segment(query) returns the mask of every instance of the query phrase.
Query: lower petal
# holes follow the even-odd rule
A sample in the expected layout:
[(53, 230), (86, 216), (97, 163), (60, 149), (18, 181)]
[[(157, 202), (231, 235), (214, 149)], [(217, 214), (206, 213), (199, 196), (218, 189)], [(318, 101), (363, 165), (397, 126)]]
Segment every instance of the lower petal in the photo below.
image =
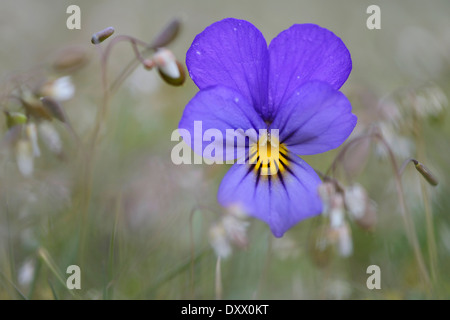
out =
[(234, 164), (222, 180), (218, 193), (218, 201), (222, 206), (239, 205), (250, 216), (260, 219), (269, 225), (272, 232), (276, 237), (282, 237), (286, 231), (304, 219), (320, 214), (322, 210), (322, 205), (318, 193), (318, 187), (321, 181), (313, 169), (299, 157), (289, 153), (288, 158), (289, 162), (283, 170), (279, 170), (276, 175), (259, 175), (250, 164)]

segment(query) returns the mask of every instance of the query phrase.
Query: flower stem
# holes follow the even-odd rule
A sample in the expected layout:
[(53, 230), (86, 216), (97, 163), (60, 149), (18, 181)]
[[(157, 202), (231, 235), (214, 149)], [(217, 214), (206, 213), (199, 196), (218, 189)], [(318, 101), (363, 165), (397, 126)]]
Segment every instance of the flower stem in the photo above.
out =
[[(426, 183), (423, 179), (420, 179), (420, 183), (423, 200), (425, 214), (426, 226), (427, 241), (429, 257), (429, 261), (431, 272), (431, 276), (434, 284), (438, 284), (438, 269), (437, 248), (435, 240), (435, 236), (433, 220), (432, 208), (430, 204)], [(425, 145), (423, 138), (422, 127), (419, 120), (418, 122), (416, 117), (415, 120), (416, 136), (418, 147), (418, 155), (419, 159), (425, 163), (427, 163)]]
[(384, 145), (388, 152), (389, 157), (393, 168), (394, 176), (398, 198), (399, 198), (401, 214), (409, 241), (413, 249), (416, 261), (418, 265), (422, 281), (427, 291), (431, 290), (430, 278), (424, 262), (424, 260), (420, 248), (413, 220), (412, 221), (411, 215), (406, 205), (403, 187), (401, 181), (400, 171), (396, 160), (392, 150), (381, 134), (378, 132), (373, 135)]
[(406, 234), (411, 246), (412, 246), (416, 261), (417, 262), (422, 282), (428, 292), (432, 289), (430, 279), (420, 248), (413, 220), (406, 204), (403, 187), (401, 180), (401, 171), (398, 166), (397, 162), (392, 149), (378, 130), (375, 130), (355, 138), (347, 143), (340, 151), (325, 174), (326, 177), (331, 173), (335, 173), (337, 166), (341, 161), (351, 146), (363, 139), (372, 138), (379, 140), (384, 145), (388, 152), (389, 159), (392, 166), (398, 199), (400, 204), (400, 210)]
[(222, 300), (223, 292), (222, 284), (221, 267), (221, 260), (220, 256), (218, 256), (216, 264), (215, 277), (215, 292), (216, 300)]

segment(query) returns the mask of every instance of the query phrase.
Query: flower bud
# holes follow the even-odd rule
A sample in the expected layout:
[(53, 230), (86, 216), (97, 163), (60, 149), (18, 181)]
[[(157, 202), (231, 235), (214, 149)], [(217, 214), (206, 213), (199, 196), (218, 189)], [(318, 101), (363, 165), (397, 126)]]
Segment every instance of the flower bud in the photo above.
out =
[(333, 229), (338, 228), (344, 224), (344, 201), (343, 197), (341, 193), (337, 193), (332, 197), (331, 201), (330, 218), (330, 227)]
[(366, 208), (363, 215), (357, 219), (354, 220), (357, 225), (363, 229), (368, 231), (372, 231), (375, 227), (377, 222), (377, 211), (376, 204), (375, 202), (370, 200), (367, 204)]
[(229, 257), (232, 251), (232, 249), (227, 237), (226, 232), (224, 228), (221, 224), (215, 224), (210, 228), (209, 233), (209, 235), (210, 243), (218, 257), (225, 258)]
[(93, 34), (91, 39), (91, 43), (94, 44), (98, 44), (102, 42), (111, 36), (115, 31), (113, 27), (108, 27), (106, 28)]
[(351, 216), (356, 219), (360, 218), (364, 215), (366, 208), (368, 199), (367, 194), (365, 190), (362, 186), (358, 184), (353, 184), (355, 185), (350, 186), (345, 189), (345, 204)]
[(159, 73), (163, 80), (172, 85), (177, 86), (182, 85), (185, 80), (185, 74), (183, 66), (177, 61), (173, 53), (169, 50), (164, 48), (159, 48), (156, 52), (153, 57), (153, 61), (158, 68)]
[(62, 143), (59, 135), (55, 128), (48, 122), (44, 122), (40, 123), (38, 128), (40, 136), (41, 139), (50, 151), (54, 153), (59, 155), (61, 153), (62, 149)]
[(47, 96), (52, 98), (58, 101), (65, 101), (71, 99), (74, 95), (75, 91), (75, 87), (73, 84), (70, 76), (65, 76), (57, 79), (53, 81), (50, 81), (44, 84), (40, 90), (40, 96)]
[(231, 242), (235, 245), (240, 248), (244, 248), (248, 246), (248, 241), (246, 231), (249, 223), (240, 219), (233, 215), (227, 214), (222, 219), (222, 223), (225, 230), (227, 236)]
[(348, 257), (352, 255), (353, 251), (353, 243), (351, 235), (351, 230), (348, 224), (346, 223), (336, 230), (338, 239), (337, 246), (339, 255), (343, 257)]
[(39, 157), (40, 155), (40, 149), (38, 143), (38, 139), (36, 125), (33, 123), (28, 123), (26, 126), (26, 134), (28, 138), (31, 143), (32, 148), (34, 157)]
[(31, 284), (32, 280), (33, 280), (35, 272), (35, 264), (33, 260), (27, 260), (27, 261), (23, 263), (18, 272), (18, 283), (23, 286), (27, 286), (27, 285)]
[(17, 165), (19, 170), (23, 176), (28, 177), (32, 175), (33, 171), (33, 153), (32, 146), (29, 140), (22, 139), (17, 142), (15, 150), (16, 158)]
[(330, 209), (331, 205), (331, 200), (335, 193), (336, 193), (335, 186), (332, 182), (328, 181), (325, 181), (320, 185), (318, 189), (319, 195), (322, 201), (323, 207), (323, 212), (325, 215), (329, 214)]

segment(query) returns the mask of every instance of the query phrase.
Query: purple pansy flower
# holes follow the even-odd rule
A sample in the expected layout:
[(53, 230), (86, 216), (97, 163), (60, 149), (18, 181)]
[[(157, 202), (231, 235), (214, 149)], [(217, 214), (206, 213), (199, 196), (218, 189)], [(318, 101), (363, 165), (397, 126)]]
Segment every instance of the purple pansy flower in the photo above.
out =
[[(185, 108), (179, 127), (190, 135), (183, 135), (183, 140), (201, 155), (209, 143), (195, 131), (195, 123), (201, 121), (202, 134), (209, 129), (220, 130), (225, 138), (222, 145), (244, 148), (246, 164), (238, 162), (233, 165), (222, 180), (218, 192), (218, 202), (224, 206), (239, 204), (246, 213), (267, 223), (276, 237), (280, 237), (290, 228), (302, 220), (321, 213), (322, 207), (317, 188), (321, 182), (314, 169), (296, 155), (310, 155), (324, 152), (340, 146), (356, 126), (357, 117), (351, 113), (351, 104), (339, 90), (350, 74), (352, 66), (350, 53), (340, 38), (328, 30), (313, 24), (297, 24), (282, 32), (268, 46), (260, 30), (247, 21), (228, 18), (211, 25), (196, 37), (187, 53), (186, 62), (191, 77), (200, 90)], [(260, 133), (248, 139), (244, 146), (235, 146), (235, 136), (229, 138), (226, 134), (227, 129), (242, 130), (278, 129), (278, 137)], [(226, 152), (220, 155), (225, 160), (236, 159), (236, 152)], [(264, 156), (258, 147), (263, 140), (268, 146), (268, 151)]]

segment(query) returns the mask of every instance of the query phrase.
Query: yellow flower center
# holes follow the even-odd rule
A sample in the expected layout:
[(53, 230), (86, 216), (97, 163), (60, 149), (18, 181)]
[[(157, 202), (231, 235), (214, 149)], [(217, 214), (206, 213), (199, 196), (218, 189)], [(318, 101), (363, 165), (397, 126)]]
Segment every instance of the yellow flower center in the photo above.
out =
[(259, 176), (269, 176), (278, 175), (281, 179), (281, 176), (286, 169), (288, 170), (289, 160), (288, 152), (286, 147), (284, 144), (280, 144), (278, 137), (273, 135), (269, 132), (260, 136), (258, 141), (250, 146), (250, 153), (249, 162), (255, 172)]

